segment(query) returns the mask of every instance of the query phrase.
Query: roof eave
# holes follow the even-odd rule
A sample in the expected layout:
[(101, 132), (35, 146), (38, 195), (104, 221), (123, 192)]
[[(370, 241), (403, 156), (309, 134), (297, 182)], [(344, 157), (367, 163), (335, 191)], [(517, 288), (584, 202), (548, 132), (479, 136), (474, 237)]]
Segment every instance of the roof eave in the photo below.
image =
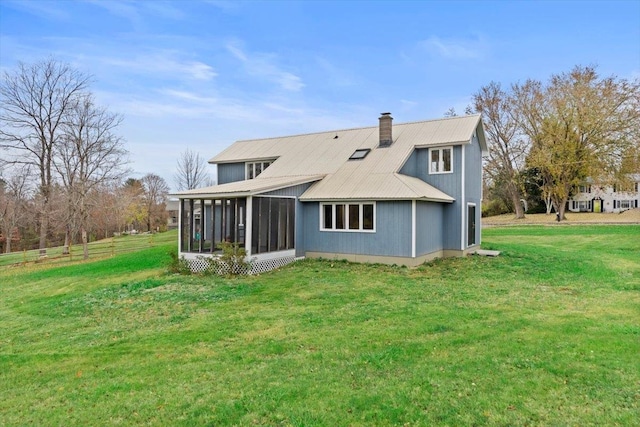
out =
[(300, 197), (300, 202), (353, 202), (376, 201), (412, 201), (410, 200), (444, 203), (451, 203), (455, 202), (455, 199), (445, 199), (426, 197), (395, 197), (391, 198), (379, 197), (369, 197), (347, 198), (306, 198)]

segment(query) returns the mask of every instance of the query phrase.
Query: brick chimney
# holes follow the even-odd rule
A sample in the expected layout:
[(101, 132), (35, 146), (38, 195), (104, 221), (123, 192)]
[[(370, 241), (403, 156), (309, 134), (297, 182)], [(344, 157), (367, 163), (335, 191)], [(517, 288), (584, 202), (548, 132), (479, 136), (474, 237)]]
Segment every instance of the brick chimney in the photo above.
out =
[(385, 113), (381, 113), (381, 116), (379, 118), (379, 147), (387, 147), (391, 145), (393, 141), (392, 136), (392, 120), (391, 113), (387, 112)]

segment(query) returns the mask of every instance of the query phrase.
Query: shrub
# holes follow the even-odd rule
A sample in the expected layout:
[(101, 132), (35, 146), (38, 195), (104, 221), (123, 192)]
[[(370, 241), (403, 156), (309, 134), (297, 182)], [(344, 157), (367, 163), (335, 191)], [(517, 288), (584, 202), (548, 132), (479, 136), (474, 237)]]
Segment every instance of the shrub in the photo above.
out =
[(222, 254), (217, 258), (212, 260), (217, 263), (217, 273), (223, 275), (229, 275), (233, 276), (242, 274), (246, 274), (250, 271), (251, 263), (245, 260), (247, 254), (245, 248), (240, 247), (238, 243), (222, 242), (221, 241), (220, 246), (222, 250)]
[(168, 269), (169, 273), (174, 273), (188, 275), (192, 273), (189, 262), (184, 256), (180, 257), (178, 255), (177, 249), (169, 251), (170, 259)]

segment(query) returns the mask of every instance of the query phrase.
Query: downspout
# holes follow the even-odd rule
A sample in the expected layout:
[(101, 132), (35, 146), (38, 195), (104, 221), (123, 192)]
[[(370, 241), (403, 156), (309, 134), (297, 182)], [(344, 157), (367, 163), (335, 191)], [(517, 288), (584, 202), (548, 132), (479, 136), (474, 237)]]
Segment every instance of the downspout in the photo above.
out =
[(461, 231), (461, 250), (464, 251), (465, 249), (465, 237), (467, 228), (465, 221), (465, 210), (466, 206), (465, 187), (466, 184), (465, 179), (465, 146), (461, 145), (461, 194), (461, 207), (460, 205), (461, 213)]
[(412, 200), (412, 226), (411, 253), (412, 259), (416, 257), (416, 199)]

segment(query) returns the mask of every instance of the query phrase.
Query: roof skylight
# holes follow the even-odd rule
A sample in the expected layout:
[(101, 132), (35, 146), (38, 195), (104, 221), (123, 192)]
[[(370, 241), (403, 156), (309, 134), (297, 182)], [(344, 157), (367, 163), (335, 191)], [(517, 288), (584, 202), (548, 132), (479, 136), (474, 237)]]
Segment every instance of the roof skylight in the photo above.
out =
[(372, 149), (358, 149), (350, 156), (349, 160), (360, 160), (365, 158), (371, 150)]

